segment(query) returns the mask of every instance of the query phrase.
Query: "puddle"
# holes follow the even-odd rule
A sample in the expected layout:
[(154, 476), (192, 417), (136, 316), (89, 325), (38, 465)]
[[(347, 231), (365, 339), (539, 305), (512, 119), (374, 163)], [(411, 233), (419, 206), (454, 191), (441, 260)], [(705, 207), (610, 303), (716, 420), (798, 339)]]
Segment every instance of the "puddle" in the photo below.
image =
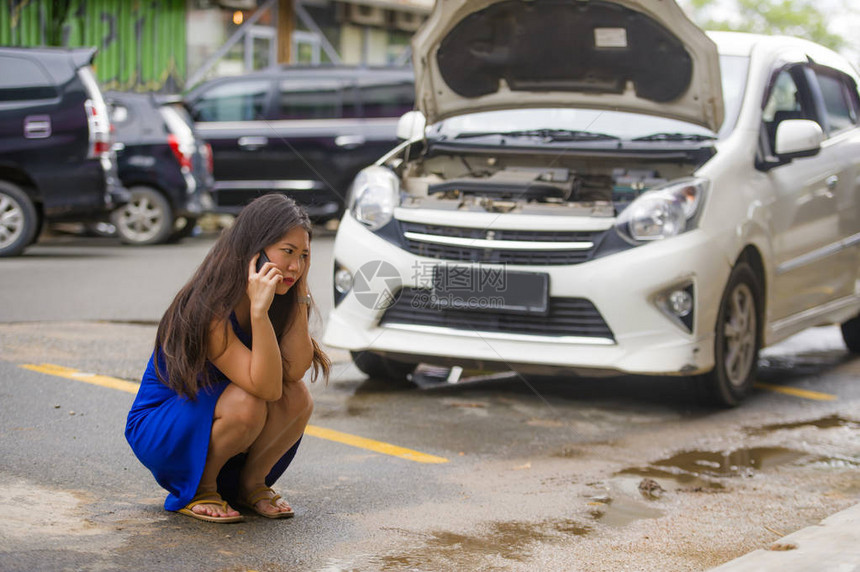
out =
[(815, 427), (819, 429), (828, 429), (842, 427), (847, 427), (855, 429), (860, 429), (860, 421), (851, 420), (837, 415), (833, 415), (814, 420), (803, 421), (788, 423), (774, 424), (758, 427), (744, 429), (749, 435), (760, 435), (781, 430), (787, 430), (805, 427)]
[(576, 536), (585, 536), (591, 533), (593, 529), (589, 525), (584, 525), (572, 520), (562, 520), (558, 521), (553, 521), (552, 525), (555, 530), (559, 532)]
[[(424, 544), (406, 553), (370, 557), (367, 568), (382, 570), (423, 570), (456, 569), (471, 570), (484, 569), (489, 557), (501, 558), (516, 562), (527, 562), (531, 556), (529, 545), (536, 542), (550, 542), (559, 540), (561, 535), (586, 536), (592, 531), (592, 527), (573, 520), (564, 519), (544, 521), (538, 523), (516, 522), (494, 522), (482, 534), (463, 534), (446, 531), (434, 531), (416, 536), (413, 540)], [(364, 568), (354, 561), (356, 569)]]
[(592, 517), (602, 524), (613, 527), (624, 527), (638, 520), (647, 519), (655, 519), (660, 517), (664, 514), (661, 510), (651, 507), (639, 502), (623, 498), (612, 498), (605, 502), (593, 504)]
[(829, 457), (816, 457), (804, 465), (808, 467), (822, 469), (855, 469), (860, 467), (860, 458), (845, 456), (831, 456)]
[(683, 452), (667, 459), (651, 463), (657, 467), (665, 467), (678, 470), (696, 475), (704, 475), (716, 477), (726, 477), (747, 476), (753, 472), (791, 463), (807, 456), (806, 453), (782, 447), (758, 447), (731, 451), (693, 451)]
[(628, 468), (617, 473), (617, 475), (634, 475), (659, 480), (671, 480), (686, 488), (697, 489), (724, 490), (725, 486), (721, 483), (703, 478), (698, 474), (688, 472), (672, 471), (665, 469), (660, 469), (653, 467)]
[(619, 471), (615, 475), (632, 475), (659, 480), (671, 480), (687, 488), (717, 491), (725, 488), (722, 483), (710, 479), (715, 478), (749, 476), (755, 472), (795, 462), (810, 455), (792, 449), (777, 447), (761, 447), (727, 451), (689, 451), (679, 453), (669, 458), (654, 462), (645, 467), (634, 467)]

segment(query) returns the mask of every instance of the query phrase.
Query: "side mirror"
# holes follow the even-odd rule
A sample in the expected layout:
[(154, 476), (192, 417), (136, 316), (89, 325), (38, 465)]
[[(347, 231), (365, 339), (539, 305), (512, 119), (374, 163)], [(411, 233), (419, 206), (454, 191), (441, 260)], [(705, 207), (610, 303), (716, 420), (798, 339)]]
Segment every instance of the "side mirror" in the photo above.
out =
[(815, 156), (820, 150), (821, 144), (824, 139), (824, 134), (819, 124), (811, 120), (799, 119), (793, 119), (780, 122), (777, 127), (774, 153), (780, 160), (785, 161), (797, 158)]
[(397, 126), (396, 134), (399, 139), (404, 140), (411, 140), (417, 138), (423, 138), (425, 133), (426, 124), (426, 120), (423, 114), (419, 111), (409, 111), (400, 117)]

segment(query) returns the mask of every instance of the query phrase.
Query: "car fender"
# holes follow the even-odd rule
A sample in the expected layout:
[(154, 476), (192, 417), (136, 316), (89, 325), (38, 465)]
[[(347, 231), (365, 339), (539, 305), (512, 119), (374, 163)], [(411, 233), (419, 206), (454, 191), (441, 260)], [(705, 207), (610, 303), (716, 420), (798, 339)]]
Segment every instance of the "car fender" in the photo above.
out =
[(16, 165), (4, 164), (0, 161), (0, 179), (14, 184), (18, 186), (24, 191), (34, 204), (41, 215), (41, 207), (42, 199), (41, 192), (33, 177), (25, 170)]

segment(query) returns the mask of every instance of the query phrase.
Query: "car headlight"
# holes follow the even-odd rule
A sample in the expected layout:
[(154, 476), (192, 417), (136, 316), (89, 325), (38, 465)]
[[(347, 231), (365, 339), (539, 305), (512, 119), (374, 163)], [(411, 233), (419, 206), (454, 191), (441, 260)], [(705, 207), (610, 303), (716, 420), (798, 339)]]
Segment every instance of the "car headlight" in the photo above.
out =
[(688, 178), (674, 181), (658, 188), (647, 191), (633, 201), (619, 216), (616, 225), (620, 235), (628, 241), (634, 244), (672, 237), (694, 228), (699, 210), (710, 182), (705, 178)]
[(400, 187), (398, 178), (390, 169), (379, 166), (371, 166), (360, 171), (353, 183), (351, 194), (351, 205), (350, 209), (354, 218), (374, 231), (380, 228), (389, 222), (398, 203)]

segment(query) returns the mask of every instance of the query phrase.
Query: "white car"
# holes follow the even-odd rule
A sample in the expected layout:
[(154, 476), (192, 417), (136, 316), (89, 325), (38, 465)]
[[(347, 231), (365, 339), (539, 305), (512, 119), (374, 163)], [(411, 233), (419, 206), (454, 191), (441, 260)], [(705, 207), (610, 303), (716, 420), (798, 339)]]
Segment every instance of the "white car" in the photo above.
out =
[(850, 351), (860, 352), (860, 145), (858, 75), (843, 57), (821, 46), (796, 38), (701, 32), (674, 3), (624, 0), (594, 2), (450, 0), (440, 3), (413, 40), (417, 109), (400, 120), (405, 142), (357, 177), (335, 241), (335, 303), (323, 339), (327, 345), (350, 350), (359, 368), (372, 376), (406, 377), (417, 363), (542, 373), (679, 375), (691, 377), (717, 404), (735, 406), (751, 391), (759, 350), (811, 326), (839, 323)]

